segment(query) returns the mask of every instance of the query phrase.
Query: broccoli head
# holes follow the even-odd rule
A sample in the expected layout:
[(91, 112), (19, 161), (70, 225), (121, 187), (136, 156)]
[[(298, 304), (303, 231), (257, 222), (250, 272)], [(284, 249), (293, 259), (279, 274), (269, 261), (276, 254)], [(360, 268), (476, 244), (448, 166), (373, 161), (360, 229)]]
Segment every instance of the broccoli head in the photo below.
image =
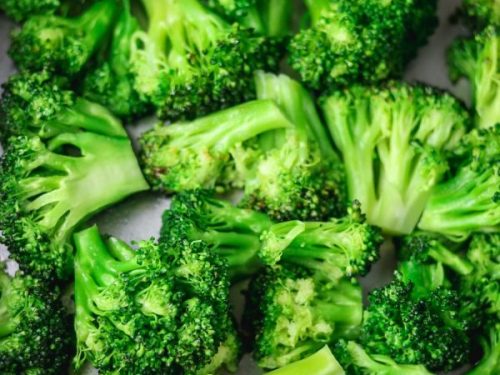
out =
[(192, 119), (255, 98), (255, 88), (253, 78), (253, 72), (258, 69), (277, 70), (282, 50), (275, 39), (259, 35), (254, 31), (239, 24), (231, 25), (197, 0), (172, 1), (168, 0), (142, 0), (149, 20), (148, 31), (139, 31), (134, 34), (131, 59), (135, 80), (136, 90), (156, 107), (161, 118), (172, 121), (182, 119)]
[(472, 86), (473, 96), (473, 106), (475, 114), (475, 125), (479, 128), (487, 128), (500, 123), (500, 53), (500, 42), (499, 27), (495, 27), (491, 26), (470, 38), (462, 38), (457, 40), (452, 46), (448, 55), (448, 60), (450, 68), (450, 77), (452, 81), (456, 81), (460, 78), (467, 78)]
[(360, 81), (368, 83), (377, 82), (387, 78), (401, 76), (406, 65), (416, 54), (418, 48), (424, 44), (437, 25), (436, 0), (383, 1), (375, 0), (306, 0), (310, 24), (293, 37), (289, 46), (290, 57), (289, 62), (293, 69), (299, 73), (303, 82), (312, 89), (322, 91), (327, 87), (348, 85)]
[(10, 18), (18, 22), (23, 21), (32, 16), (37, 15), (49, 14), (55, 11), (60, 5), (60, 0), (0, 0), (0, 9)]
[(0, 373), (8, 375), (23, 374), (44, 375), (59, 375), (67, 371), (72, 353), (73, 339), (71, 324), (69, 317), (65, 312), (60, 300), (59, 289), (52, 285), (48, 285), (35, 278), (18, 274), (11, 278), (4, 269), (4, 264), (0, 264)]
[(12, 41), (9, 51), (10, 56), (20, 69), (34, 71), (47, 69), (58, 74), (72, 76), (81, 71), (104, 41), (113, 23), (118, 8), (116, 0), (100, 0), (93, 4), (78, 17), (70, 18), (54, 15), (42, 15), (30, 17), (19, 30), (14, 31), (12, 35)]
[(464, 0), (459, 12), (460, 16), (464, 19), (468, 26), (472, 27), (475, 30), (480, 30), (490, 25), (497, 27), (500, 26), (500, 2), (497, 0)]
[(225, 365), (233, 370), (239, 354), (239, 344), (234, 326), (229, 314), (228, 292), (229, 286), (224, 264), (215, 257), (203, 242), (156, 242), (152, 240), (140, 242), (136, 251), (118, 239), (111, 238), (104, 241), (95, 226), (75, 234), (76, 255), (75, 268), (75, 290), (77, 347), (76, 368), (80, 367), (88, 359), (104, 374), (124, 373), (129, 374), (210, 374)]
[(386, 232), (392, 234), (409, 234), (417, 223), (434, 186), (442, 179), (449, 166), (446, 158), (451, 151), (455, 149), (468, 128), (469, 120), (468, 113), (461, 103), (451, 96), (423, 86), (412, 86), (399, 82), (391, 82), (382, 87), (354, 86), (348, 89), (336, 91), (329, 96), (322, 99), (322, 106), (330, 132), (343, 158), (346, 169), (349, 198), (360, 201), (369, 223), (379, 226)]
[(428, 231), (438, 232), (457, 240), (462, 240), (468, 237), (472, 232), (500, 232), (500, 123), (487, 129), (475, 129), (464, 138), (462, 145), (457, 151), (458, 165), (452, 176), (436, 185), (427, 202), (418, 226), (422, 229)]
[(281, 367), (310, 355), (329, 343), (341, 337), (355, 337), (362, 320), (362, 296), (360, 286), (346, 279), (334, 284), (299, 267), (289, 266), (277, 266), (265, 270), (252, 279), (247, 295), (247, 307), (244, 319), (254, 334), (254, 357), (260, 367), (267, 369)]

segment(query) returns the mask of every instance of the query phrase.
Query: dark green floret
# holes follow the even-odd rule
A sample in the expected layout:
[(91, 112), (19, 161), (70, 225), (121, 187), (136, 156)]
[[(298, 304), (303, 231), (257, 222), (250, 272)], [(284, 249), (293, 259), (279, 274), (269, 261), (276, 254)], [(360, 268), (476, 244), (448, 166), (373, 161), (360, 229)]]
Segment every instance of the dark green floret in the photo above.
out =
[(464, 0), (460, 9), (459, 14), (465, 21), (468, 26), (475, 30), (480, 30), (490, 25), (497, 27), (500, 27), (500, 3), (496, 0)]
[(132, 56), (136, 90), (156, 107), (161, 118), (171, 121), (185, 118), (191, 119), (256, 98), (253, 72), (258, 69), (277, 70), (281, 54), (281, 49), (277, 40), (260, 35), (252, 29), (237, 23), (232, 25), (196, 0), (186, 0), (175, 2), (167, 0), (142, 0), (150, 23), (147, 31), (135, 32)]
[(118, 8), (116, 0), (101, 0), (96, 2), (79, 16), (72, 18), (54, 15), (42, 15), (30, 17), (27, 22), (23, 24), (19, 30), (15, 30), (12, 35), (12, 41), (9, 53), (19, 69), (32, 71), (46, 69), (59, 74), (72, 76), (80, 72), (86, 65), (97, 50), (101, 46), (110, 30)]
[(266, 269), (253, 279), (249, 287), (245, 320), (255, 334), (254, 341), (253, 355), (259, 366), (265, 369), (272, 369), (283, 366), (312, 354), (327, 344), (341, 337), (350, 338), (356, 336), (362, 320), (362, 298), (360, 286), (345, 279), (334, 284), (318, 275), (313, 274), (299, 267), (279, 266)]
[(116, 238), (104, 240), (95, 226), (76, 234), (75, 294), (76, 312), (75, 327), (77, 335), (77, 355), (75, 362), (77, 369), (88, 359), (102, 374), (114, 374), (118, 372), (125, 374), (211, 374), (222, 366), (234, 371), (239, 355), (239, 343), (229, 311), (228, 295), (229, 285), (224, 265), (202, 241), (169, 243), (150, 241), (140, 242), (135, 250)]
[(357, 82), (375, 83), (388, 78), (401, 76), (406, 65), (416, 55), (418, 48), (424, 44), (437, 25), (436, 0), (383, 1), (375, 0), (305, 0), (308, 11), (309, 24), (295, 36), (291, 40), (289, 47), (290, 56), (289, 61), (293, 69), (298, 72), (305, 85), (312, 89), (321, 91), (332, 86), (342, 86)]
[(0, 0), (0, 10), (4, 12), (8, 17), (18, 22), (23, 21), (35, 15), (50, 14), (54, 12), (60, 5), (60, 0)]
[(4, 264), (0, 263), (0, 373), (7, 375), (25, 374), (40, 375), (59, 375), (68, 371), (74, 340), (70, 320), (62, 305), (58, 288), (44, 283), (32, 277), (18, 274), (11, 278), (4, 269)]
[(349, 199), (360, 201), (369, 223), (379, 226), (386, 232), (392, 234), (409, 234), (417, 223), (434, 186), (441, 180), (449, 168), (447, 155), (456, 148), (468, 128), (469, 122), (468, 112), (459, 101), (449, 95), (424, 86), (412, 86), (399, 82), (392, 82), (379, 88), (356, 85), (344, 90), (336, 91), (322, 100), (322, 106), (331, 135), (342, 156), (346, 170)]

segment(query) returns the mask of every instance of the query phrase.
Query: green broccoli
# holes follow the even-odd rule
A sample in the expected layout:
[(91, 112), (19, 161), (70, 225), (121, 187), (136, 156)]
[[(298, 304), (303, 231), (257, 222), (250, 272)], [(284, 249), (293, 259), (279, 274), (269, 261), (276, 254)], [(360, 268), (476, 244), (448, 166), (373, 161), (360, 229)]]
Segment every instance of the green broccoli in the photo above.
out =
[(231, 25), (197, 0), (172, 1), (168, 0), (142, 0), (150, 23), (147, 31), (139, 31), (134, 34), (131, 58), (136, 90), (156, 107), (161, 118), (173, 121), (181, 119), (192, 119), (255, 98), (253, 72), (258, 69), (277, 70), (281, 54), (281, 49), (277, 40), (259, 35), (254, 31), (239, 24)]
[(437, 25), (436, 7), (437, 0), (382, 1), (378, 0), (306, 0), (310, 24), (293, 37), (289, 46), (289, 62), (293, 69), (298, 72), (305, 85), (312, 89), (321, 91), (332, 86), (343, 86), (362, 81), (368, 83), (378, 82), (387, 78), (401, 76), (406, 65), (416, 55), (418, 48), (424, 44)]
[(60, 0), (0, 0), (0, 10), (4, 12), (10, 18), (18, 22), (26, 20), (26, 19), (35, 15), (49, 14), (55, 11), (60, 5)]
[(74, 339), (72, 333), (71, 322), (62, 305), (58, 287), (46, 284), (37, 279), (27, 276), (18, 275), (11, 277), (5, 272), (4, 264), (0, 262), (0, 373), (7, 375), (23, 374), (42, 375), (58, 375), (66, 372), (69, 367)]
[(288, 266), (277, 266), (273, 268), (267, 268), (252, 280), (247, 293), (247, 302), (244, 320), (254, 334), (253, 355), (259, 366), (266, 369), (281, 367), (310, 355), (329, 343), (343, 337), (351, 338), (357, 335), (362, 319), (362, 297), (360, 285), (344, 279), (335, 284), (300, 267)]
[(461, 147), (456, 151), (459, 165), (450, 178), (436, 185), (425, 206), (418, 227), (423, 230), (441, 233), (456, 240), (464, 240), (473, 232), (500, 232), (500, 122), (491, 128), (481, 130), (474, 130), (466, 136)]
[(480, 33), (469, 38), (462, 38), (457, 40), (452, 46), (448, 55), (448, 60), (450, 68), (450, 77), (454, 82), (463, 77), (467, 78), (472, 86), (473, 96), (473, 106), (475, 113), (475, 125), (479, 128), (487, 128), (500, 123), (500, 52), (500, 42), (499, 27), (492, 26), (487, 28)]
[(78, 369), (87, 360), (91, 361), (101, 374), (197, 374), (201, 375), (213, 373), (223, 365), (234, 371), (239, 355), (239, 344), (233, 322), (229, 314), (228, 292), (229, 284), (224, 265), (202, 241), (192, 242), (156, 242), (152, 240), (140, 242), (136, 251), (118, 239), (111, 238), (105, 241), (95, 226), (74, 235), (76, 248), (75, 269), (75, 298), (76, 310), (75, 327), (77, 335), (77, 355), (74, 362)]
[(492, 323), (483, 330), (487, 333), (479, 339), (483, 350), (483, 355), (480, 361), (474, 365), (474, 366), (471, 370), (467, 372), (467, 375), (494, 375), (500, 373), (500, 325), (497, 318), (496, 324)]
[(116, 0), (100, 0), (93, 4), (78, 17), (70, 18), (54, 15), (42, 15), (30, 17), (19, 30), (13, 32), (9, 54), (19, 69), (34, 71), (47, 69), (58, 74), (72, 76), (80, 72), (86, 65), (97, 50), (103, 43), (111, 28), (118, 8)]
[(434, 186), (442, 179), (449, 166), (446, 158), (451, 151), (455, 149), (466, 132), (469, 124), (469, 116), (463, 105), (451, 96), (423, 86), (412, 86), (399, 82), (392, 82), (379, 88), (356, 85), (348, 89), (337, 91), (322, 100), (322, 106), (330, 132), (342, 155), (346, 168), (348, 190), (350, 199), (360, 201), (369, 223), (379, 226), (386, 232), (392, 234), (406, 234), (411, 232), (416, 225)]
[(464, 0), (460, 9), (459, 14), (472, 29), (476, 30), (480, 30), (490, 25), (497, 27), (500, 26), (500, 2), (497, 0)]
[(52, 77), (47, 71), (32, 73), (21, 73), (11, 76), (7, 82), (2, 85), (3, 92), (0, 102), (0, 140), (6, 144), (10, 136), (38, 136), (44, 139), (53, 137), (61, 133), (78, 132), (82, 130), (86, 130), (105, 135), (120, 137), (126, 137), (126, 133), (120, 121), (113, 117), (107, 109), (97, 104), (76, 96), (71, 90), (67, 89), (68, 84), (67, 80)]

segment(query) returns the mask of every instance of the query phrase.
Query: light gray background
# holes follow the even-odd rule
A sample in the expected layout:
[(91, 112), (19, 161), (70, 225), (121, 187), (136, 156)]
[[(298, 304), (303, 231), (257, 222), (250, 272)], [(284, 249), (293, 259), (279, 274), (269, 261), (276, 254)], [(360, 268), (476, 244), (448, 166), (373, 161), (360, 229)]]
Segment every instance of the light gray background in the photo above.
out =
[[(430, 40), (428, 45), (420, 50), (418, 58), (409, 65), (404, 79), (411, 81), (421, 81), (443, 89), (449, 90), (465, 101), (469, 101), (469, 87), (464, 81), (455, 86), (448, 80), (445, 55), (445, 51), (457, 35), (464, 34), (465, 30), (458, 26), (451, 25), (448, 20), (459, 4), (461, 0), (440, 0), (439, 7), (440, 25)], [(169, 200), (157, 194), (149, 193), (143, 193), (130, 198), (98, 215), (95, 219), (102, 231), (128, 241), (143, 239), (158, 235), (161, 222), (161, 214), (169, 206)], [(391, 277), (391, 271), (394, 265), (393, 251), (387, 243), (382, 252), (382, 257), (362, 283), (366, 290), (385, 284)], [(9, 32), (15, 26), (0, 14), (0, 83), (4, 82), (10, 74), (14, 73), (14, 66), (6, 54), (9, 44)], [(149, 118), (127, 128), (134, 140), (154, 123), (154, 118)], [(242, 361), (238, 375), (255, 375), (260, 373), (247, 355)], [(237, 315), (241, 310), (243, 301), (237, 287), (232, 293), (233, 300)], [(6, 259), (8, 254), (5, 248), (0, 245), (0, 260)], [(16, 265), (9, 261), (9, 269), (14, 270)], [(87, 369), (84, 373), (94, 373), (92, 369)], [(0, 155), (2, 150), (0, 145)]]

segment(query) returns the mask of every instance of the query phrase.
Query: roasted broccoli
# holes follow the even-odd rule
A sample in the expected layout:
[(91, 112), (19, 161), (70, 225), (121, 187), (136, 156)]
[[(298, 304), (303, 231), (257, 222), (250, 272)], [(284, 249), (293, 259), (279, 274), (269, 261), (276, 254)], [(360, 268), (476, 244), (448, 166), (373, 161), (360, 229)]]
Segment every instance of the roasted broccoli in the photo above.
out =
[(18, 22), (26, 20), (26, 19), (35, 15), (49, 14), (54, 12), (60, 5), (60, 0), (0, 0), (0, 10), (4, 12), (9, 17)]
[(4, 271), (4, 264), (0, 262), (0, 373), (8, 375), (24, 374), (43, 375), (58, 375), (64, 373), (68, 370), (74, 341), (73, 333), (69, 317), (66, 313), (60, 300), (59, 288), (52, 285), (45, 284), (39, 280), (31, 277), (18, 274), (12, 278)]
[(401, 76), (406, 65), (416, 54), (419, 47), (425, 43), (437, 25), (436, 0), (379, 1), (375, 0), (306, 0), (310, 24), (291, 39), (289, 49), (290, 55), (289, 62), (293, 69), (298, 72), (305, 85), (312, 89), (321, 91), (332, 86), (343, 86), (361, 81), (368, 83), (377, 82), (387, 78)]
[(496, 26), (496, 27), (500, 26), (500, 2), (497, 0), (464, 0), (459, 11), (460, 16), (464, 19), (468, 26), (475, 30), (480, 30), (490, 25)]
[(487, 128), (500, 123), (500, 35), (499, 26), (495, 27), (488, 27), (480, 33), (469, 38), (462, 38), (457, 40), (452, 46), (448, 55), (448, 60), (450, 68), (450, 77), (454, 82), (463, 77), (467, 78), (472, 86), (473, 96), (473, 106), (475, 113), (475, 125), (479, 128)]
[(9, 53), (19, 69), (34, 71), (47, 69), (58, 74), (72, 76), (80, 72), (103, 43), (111, 28), (118, 8), (117, 0), (101, 0), (94, 3), (80, 15), (72, 18), (48, 14), (30, 17), (19, 30), (15, 30), (12, 35), (12, 41)]
[(75, 269), (75, 289), (77, 348), (75, 363), (78, 369), (87, 359), (91, 361), (101, 374), (114, 374), (118, 372), (125, 374), (211, 374), (223, 365), (234, 371), (239, 355), (239, 342), (229, 311), (228, 295), (229, 285), (225, 267), (202, 241), (167, 241), (158, 243), (152, 240), (139, 243), (138, 249), (134, 250), (122, 241), (112, 238), (105, 241), (95, 226), (74, 235), (76, 248)]
[(476, 129), (466, 136), (461, 147), (457, 151), (459, 165), (450, 178), (436, 185), (427, 202), (418, 226), (423, 230), (441, 233), (457, 240), (464, 240), (473, 232), (500, 232), (500, 122), (489, 129), (480, 130)]
[(350, 199), (360, 201), (369, 223), (382, 227), (385, 232), (393, 234), (406, 234), (411, 232), (416, 225), (434, 186), (440, 181), (449, 167), (446, 157), (456, 147), (468, 128), (469, 120), (468, 113), (461, 103), (451, 96), (423, 86), (411, 86), (398, 82), (392, 82), (380, 88), (355, 85), (348, 89), (337, 91), (322, 100), (322, 106), (330, 132), (342, 155), (346, 168), (348, 190)]
[(266, 369), (281, 367), (310, 355), (325, 345), (342, 337), (350, 338), (356, 336), (362, 320), (362, 299), (361, 288), (357, 284), (347, 280), (342, 280), (335, 284), (302, 268), (293, 266), (277, 266), (273, 268), (267, 268), (252, 280), (247, 295), (247, 303), (244, 320), (254, 334), (253, 355), (259, 366)]
[(344, 371), (331, 352), (328, 346), (325, 345), (324, 347), (313, 354), (301, 360), (299, 360), (276, 370), (266, 373), (269, 375), (297, 375), (310, 374), (333, 375), (345, 375)]
[(276, 39), (258, 35), (255, 31), (238, 24), (231, 25), (197, 0), (172, 1), (168, 0), (142, 0), (149, 22), (148, 30), (135, 32), (131, 57), (136, 89), (141, 95), (156, 107), (161, 118), (172, 121), (184, 118), (191, 119), (255, 98), (255, 89), (253, 74), (256, 69), (276, 70), (281, 56), (281, 50)]

